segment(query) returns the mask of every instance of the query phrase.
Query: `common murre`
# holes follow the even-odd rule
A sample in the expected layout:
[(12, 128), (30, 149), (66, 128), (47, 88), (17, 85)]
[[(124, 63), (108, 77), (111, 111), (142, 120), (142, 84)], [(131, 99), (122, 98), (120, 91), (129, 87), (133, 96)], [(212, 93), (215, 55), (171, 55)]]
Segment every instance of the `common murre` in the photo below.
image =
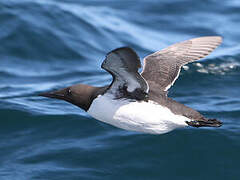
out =
[(223, 124), (215, 119), (209, 119), (205, 117), (198, 112), (186, 106), (175, 101), (167, 96), (168, 89), (171, 87), (178, 77), (182, 66), (186, 64), (200, 59), (206, 56), (210, 53), (222, 42), (222, 38), (218, 36), (207, 36), (180, 42), (145, 57), (144, 62), (143, 70), (140, 74), (138, 71), (141, 67), (141, 63), (139, 58), (135, 51), (128, 47), (124, 47), (116, 49), (108, 53), (101, 67), (112, 75), (113, 79), (112, 83), (104, 87), (97, 87), (81, 84), (74, 85), (66, 88), (51, 92), (41, 93), (41, 96), (65, 100), (81, 108), (87, 112), (93, 117), (101, 121), (123, 129), (148, 133), (155, 134), (160, 134), (168, 132), (176, 128), (188, 126), (199, 127), (219, 127)]

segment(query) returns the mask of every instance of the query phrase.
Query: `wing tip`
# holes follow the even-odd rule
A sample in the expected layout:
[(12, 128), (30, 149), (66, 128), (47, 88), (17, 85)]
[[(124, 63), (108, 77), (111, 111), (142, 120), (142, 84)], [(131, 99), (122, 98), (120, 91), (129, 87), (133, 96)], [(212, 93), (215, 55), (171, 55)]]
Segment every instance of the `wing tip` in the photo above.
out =
[(222, 42), (223, 41), (223, 37), (221, 36), (201, 36), (203, 37), (199, 37), (195, 38), (189, 40), (192, 41), (207, 41), (214, 42), (218, 43), (219, 46)]
[(112, 55), (113, 54), (117, 55), (121, 60), (125, 59), (125, 63), (128, 64), (129, 68), (131, 65), (132, 67), (136, 66), (137, 68), (141, 68), (141, 62), (139, 57), (135, 50), (134, 50), (131, 48), (127, 46), (122, 46), (124, 47), (121, 47), (114, 49), (111, 51), (107, 53), (106, 58), (106, 59)]
[(128, 51), (136, 53), (133, 49), (127, 46), (121, 46), (123, 47), (119, 47), (114, 49), (107, 53), (108, 56), (109, 54), (123, 51)]

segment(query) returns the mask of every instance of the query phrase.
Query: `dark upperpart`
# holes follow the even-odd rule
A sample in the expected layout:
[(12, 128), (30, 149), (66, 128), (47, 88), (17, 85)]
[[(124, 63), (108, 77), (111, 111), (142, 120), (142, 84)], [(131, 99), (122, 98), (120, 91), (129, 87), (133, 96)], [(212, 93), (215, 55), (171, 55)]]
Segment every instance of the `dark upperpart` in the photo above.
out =
[(41, 96), (58, 99), (64, 100), (77, 106), (81, 108), (86, 111), (88, 110), (92, 102), (97, 96), (102, 94), (106, 91), (107, 87), (95, 87), (83, 84), (78, 84), (69, 87), (54, 91), (38, 94)]

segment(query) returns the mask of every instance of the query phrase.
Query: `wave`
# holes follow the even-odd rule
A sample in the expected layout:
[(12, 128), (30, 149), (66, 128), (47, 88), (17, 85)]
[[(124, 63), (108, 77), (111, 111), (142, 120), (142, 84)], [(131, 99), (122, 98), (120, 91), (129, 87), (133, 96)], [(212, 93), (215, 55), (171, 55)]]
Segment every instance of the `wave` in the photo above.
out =
[[(236, 73), (239, 73), (240, 66), (240, 62), (239, 60), (240, 54), (238, 54), (234, 56), (220, 56), (216, 58), (212, 59), (207, 59), (207, 61), (196, 62), (189, 66), (190, 65), (186, 65), (182, 68), (186, 71), (189, 71), (190, 73), (194, 73), (196, 72), (206, 74), (225, 75)], [(189, 68), (191, 65), (191, 69)]]
[[(85, 1), (80, 3), (75, 1), (64, 3), (56, 1), (12, 1), (1, 1), (4, 10), (0, 12), (3, 30), (0, 34), (1, 45), (0, 50), (0, 101), (3, 107), (11, 109), (18, 109), (32, 113), (63, 115), (76, 114), (87, 116), (84, 112), (63, 102), (41, 98), (36, 95), (40, 92), (52, 90), (80, 83), (102, 86), (110, 83), (112, 77), (99, 67), (106, 53), (115, 48), (122, 46), (130, 46), (135, 49), (142, 58), (173, 43), (198, 36), (213, 35), (221, 34), (221, 30), (211, 27), (218, 22), (211, 22), (202, 24), (196, 23), (205, 18), (198, 10), (190, 16), (185, 15), (191, 12), (181, 1), (175, 2), (181, 7), (177, 17), (174, 7), (170, 8), (173, 14), (166, 13), (166, 7), (173, 5), (166, 1), (159, 7), (157, 2), (144, 1), (148, 5), (144, 7), (138, 5), (131, 7), (125, 4), (123, 8), (112, 2), (112, 6), (105, 6), (96, 1), (89, 2)], [(240, 62), (239, 45), (233, 40), (226, 37), (226, 43), (203, 61), (184, 66), (181, 75), (169, 92), (170, 96), (202, 112), (225, 112), (238, 111), (239, 101), (238, 94)], [(221, 13), (215, 12), (216, 17), (222, 17)], [(149, 16), (144, 17), (144, 12), (148, 12)], [(181, 23), (175, 24), (177, 19)], [(225, 48), (228, 44), (232, 48)], [(235, 23), (230, 27), (235, 27)]]

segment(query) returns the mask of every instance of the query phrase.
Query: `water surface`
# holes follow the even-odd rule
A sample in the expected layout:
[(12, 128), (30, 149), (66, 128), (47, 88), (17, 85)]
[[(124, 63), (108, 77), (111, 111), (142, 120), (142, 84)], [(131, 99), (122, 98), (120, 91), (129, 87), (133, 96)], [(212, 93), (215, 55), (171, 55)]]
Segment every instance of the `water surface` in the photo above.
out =
[[(71, 0), (63, 2), (51, 0), (1, 0), (0, 5), (0, 111), (1, 118), (0, 133), (0, 179), (6, 180), (13, 179), (21, 180), (32, 179), (52, 180), (69, 179), (179, 179), (187, 180), (219, 179), (229, 179), (234, 180), (239, 178), (240, 126), (240, 34), (239, 29), (240, 3), (236, 0), (224, 1), (220, 3), (215, 0), (193, 1), (182, 0), (166, 1), (147, 0), (139, 1), (119, 1)], [(217, 35), (223, 36), (224, 42), (216, 51), (202, 61), (187, 66), (181, 71), (181, 75), (171, 90), (169, 95), (176, 100), (198, 110), (207, 117), (220, 119), (225, 125), (218, 129), (210, 128), (188, 128), (176, 130), (166, 134), (157, 136), (125, 131), (97, 121), (78, 108), (64, 102), (36, 96), (38, 93), (64, 87), (78, 83), (83, 83), (98, 86), (102, 86), (111, 83), (111, 76), (100, 68), (106, 53), (115, 48), (123, 46), (129, 46), (135, 49), (141, 58), (173, 43), (195, 37)]]

